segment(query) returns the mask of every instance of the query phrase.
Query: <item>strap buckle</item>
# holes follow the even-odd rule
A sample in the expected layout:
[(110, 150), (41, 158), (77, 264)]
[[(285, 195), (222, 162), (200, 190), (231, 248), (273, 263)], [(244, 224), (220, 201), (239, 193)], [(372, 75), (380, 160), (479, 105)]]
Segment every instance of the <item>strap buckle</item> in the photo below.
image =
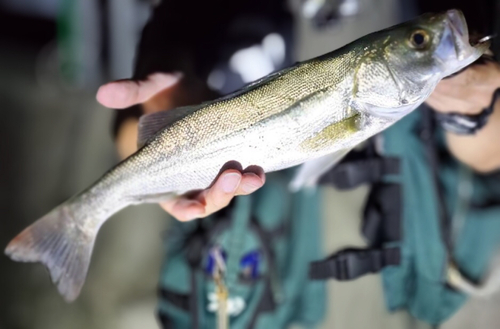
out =
[(347, 159), (339, 164), (331, 170), (320, 179), (320, 183), (330, 183), (340, 189), (347, 189), (354, 188), (365, 183), (373, 183), (379, 181), (383, 175), (390, 174), (399, 174), (399, 161), (397, 158), (383, 157), (375, 157), (356, 159), (351, 160)]
[(338, 270), (336, 279), (340, 281), (351, 280), (368, 273), (381, 271), (382, 265), (381, 254), (380, 250), (367, 251), (357, 250), (343, 250), (335, 258), (335, 262)]
[(339, 188), (346, 188), (350, 186), (356, 187), (360, 185), (365, 182), (370, 182), (379, 180), (383, 174), (382, 167), (381, 159), (368, 159), (364, 160), (360, 160), (349, 163), (341, 164), (335, 173), (336, 179), (337, 184)]
[(380, 249), (361, 249), (351, 248), (340, 251), (325, 260), (318, 261), (310, 263), (309, 277), (312, 279), (322, 279), (333, 278), (339, 281), (346, 281), (355, 279), (366, 274), (379, 272), (383, 267), (391, 265), (398, 265), (400, 261), (400, 249), (396, 247), (392, 248)]

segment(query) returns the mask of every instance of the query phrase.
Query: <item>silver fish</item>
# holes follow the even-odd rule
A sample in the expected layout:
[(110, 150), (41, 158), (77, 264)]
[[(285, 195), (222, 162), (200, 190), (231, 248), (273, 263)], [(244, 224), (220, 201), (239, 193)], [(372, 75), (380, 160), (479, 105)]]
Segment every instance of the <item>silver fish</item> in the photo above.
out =
[(243, 166), (260, 165), (267, 173), (305, 163), (290, 187), (295, 190), (314, 183), (319, 175), (359, 143), (385, 129), (416, 108), (428, 97), (442, 78), (463, 68), (479, 58), (489, 47), (487, 42), (472, 47), (469, 43), (468, 30), (462, 13), (454, 9), (444, 13), (423, 15), (409, 22), (368, 35), (342, 48), (314, 59), (306, 61), (262, 79), (235, 93), (208, 103), (145, 116), (140, 121), (139, 150), (109, 171), (91, 187), (62, 204), (27, 228), (11, 241), (4, 252), (14, 260), (26, 262), (41, 262), (49, 269), (52, 280), (57, 286), (60, 293), (67, 301), (72, 301), (78, 296), (85, 280), (95, 239), (100, 227), (108, 218), (121, 209), (133, 204), (157, 202), (184, 192), (208, 187), (225, 163), (234, 160)]

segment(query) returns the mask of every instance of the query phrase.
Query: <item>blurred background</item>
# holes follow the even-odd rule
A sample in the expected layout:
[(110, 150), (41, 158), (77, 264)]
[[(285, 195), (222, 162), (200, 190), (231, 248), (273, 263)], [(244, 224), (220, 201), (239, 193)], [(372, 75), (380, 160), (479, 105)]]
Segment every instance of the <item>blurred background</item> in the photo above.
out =
[[(41, 215), (94, 181), (118, 161), (111, 134), (112, 111), (99, 106), (95, 99), (96, 88), (106, 80), (129, 77), (132, 72), (135, 47), (140, 31), (148, 16), (150, 4), (145, 1), (110, 1), (9, 0), (0, 2), (0, 104), (3, 117), (0, 124), (0, 178), (0, 206), (2, 217), (0, 224), (0, 244), (3, 248), (17, 232)], [(101, 232), (86, 290), (74, 304), (67, 304), (58, 296), (43, 266), (18, 266), (2, 254), (0, 258), (0, 328), (156, 328), (155, 310), (156, 288), (163, 251), (161, 234), (168, 220), (157, 206), (132, 208), (119, 214)]]
[[(122, 0), (0, 0), (0, 109), (2, 117), (0, 126), (0, 250), (22, 229), (72, 195), (90, 184), (118, 160), (111, 133), (113, 111), (102, 107), (95, 101), (95, 93), (100, 84), (112, 80), (131, 77), (135, 50), (142, 29), (156, 1)], [(103, 227), (98, 237), (87, 281), (80, 297), (73, 304), (66, 304), (58, 294), (42, 265), (14, 263), (2, 254), (0, 260), (0, 328), (16, 329), (103, 328), (158, 328), (155, 312), (158, 277), (163, 255), (162, 234), (171, 220), (155, 205), (129, 208), (119, 213)], [(294, 33), (296, 38), (295, 60), (303, 60), (333, 50), (365, 34), (394, 24), (411, 16), (413, 11), (410, 1), (388, 0), (344, 0), (345, 9), (334, 23), (323, 29), (317, 29), (297, 15)], [(364, 245), (359, 231), (359, 221), (340, 222), (342, 218), (358, 218), (367, 189), (362, 188), (346, 193), (328, 190), (326, 196), (330, 200), (328, 209), (339, 221), (324, 222), (326, 232), (335, 233), (325, 238), (325, 253), (341, 248), (347, 243)], [(339, 284), (328, 282), (330, 301), (329, 311), (324, 327), (348, 328), (337, 315), (346, 312), (353, 312), (353, 306), (342, 301), (344, 294), (357, 294), (363, 302), (357, 307), (369, 307), (371, 314), (365, 321), (369, 325), (370, 318), (385, 312), (378, 275), (369, 275), (353, 282)], [(469, 324), (471, 316), (452, 321)], [(393, 321), (410, 321), (405, 318), (397, 319), (397, 313)], [(415, 321), (414, 326), (424, 326)]]

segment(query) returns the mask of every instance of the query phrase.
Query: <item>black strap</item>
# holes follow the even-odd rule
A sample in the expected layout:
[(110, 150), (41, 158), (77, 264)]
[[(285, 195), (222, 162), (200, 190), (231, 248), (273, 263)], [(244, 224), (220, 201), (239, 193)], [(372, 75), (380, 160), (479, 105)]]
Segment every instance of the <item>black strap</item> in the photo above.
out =
[(163, 288), (162, 287), (159, 291), (160, 297), (178, 308), (187, 311), (189, 311), (190, 307), (190, 295), (186, 294), (179, 293)]
[(364, 210), (362, 225), (362, 232), (367, 241), (369, 247), (381, 247), (383, 243), (399, 241), (401, 237), (402, 209), (401, 187), (399, 183), (376, 183), (373, 186), (368, 197)]
[(434, 112), (435, 117), (444, 129), (455, 134), (462, 135), (469, 135), (474, 134), (485, 126), (494, 110), (494, 106), (497, 100), (500, 96), (500, 88), (497, 88), (494, 93), (490, 105), (477, 115), (467, 115), (456, 113), (446, 113)]
[(190, 267), (194, 269), (199, 267), (201, 263), (203, 255), (203, 252), (207, 245), (208, 241), (207, 230), (202, 226), (202, 221), (198, 220), (196, 228), (189, 236), (185, 241), (184, 250), (185, 256)]
[(281, 223), (276, 227), (268, 231), (264, 231), (263, 229), (259, 227), (261, 231), (265, 232), (266, 236), (271, 240), (268, 241), (273, 241), (273, 239), (281, 237), (288, 233), (289, 229), (289, 225), (288, 221), (284, 221)]
[(399, 159), (390, 157), (382, 157), (377, 156), (373, 157), (367, 157), (355, 159), (351, 159), (347, 158), (320, 178), (320, 184), (324, 184), (328, 183), (333, 185), (339, 189), (350, 189), (366, 183), (373, 183), (378, 181), (385, 175), (399, 173)]
[(339, 252), (322, 261), (318, 261), (310, 263), (309, 278), (317, 280), (321, 280), (329, 278), (334, 278), (340, 281), (352, 280), (366, 274), (378, 272), (384, 267), (392, 265), (398, 265), (400, 262), (400, 249), (396, 247), (391, 248), (379, 249), (346, 249)]
[(376, 183), (372, 189), (364, 212), (363, 227), (363, 233), (367, 239), (370, 248), (358, 249), (345, 249), (323, 260), (310, 263), (309, 275), (310, 279), (320, 279), (334, 278), (340, 281), (351, 280), (366, 274), (380, 271), (383, 267), (400, 264), (400, 247), (388, 248), (382, 248), (383, 243), (399, 241), (401, 236), (400, 230), (401, 226), (401, 189), (399, 184), (379, 183), (383, 176), (400, 174), (400, 159), (392, 157), (382, 157), (377, 154), (372, 138), (365, 149), (360, 151), (353, 151), (340, 163), (321, 178), (320, 183), (329, 183), (340, 189), (350, 189), (366, 183)]
[(157, 314), (162, 329), (175, 329), (174, 325), (171, 319), (164, 313), (160, 311)]
[(270, 274), (260, 279), (264, 280), (264, 290), (258, 305), (253, 314), (247, 327), (245, 328), (252, 329), (255, 327), (258, 318), (261, 313), (271, 312), (275, 310), (278, 302), (275, 289), (277, 288), (281, 289), (281, 287), (273, 287), (272, 276), (277, 270), (275, 255), (271, 243), (273, 242), (273, 238), (280, 234), (280, 231), (284, 233), (286, 228), (285, 226), (279, 225), (284, 228), (279, 230), (279, 226), (275, 231), (267, 231), (262, 228), (257, 218), (253, 217), (251, 219), (251, 228), (254, 230), (261, 241), (263, 251), (268, 262), (268, 273)]

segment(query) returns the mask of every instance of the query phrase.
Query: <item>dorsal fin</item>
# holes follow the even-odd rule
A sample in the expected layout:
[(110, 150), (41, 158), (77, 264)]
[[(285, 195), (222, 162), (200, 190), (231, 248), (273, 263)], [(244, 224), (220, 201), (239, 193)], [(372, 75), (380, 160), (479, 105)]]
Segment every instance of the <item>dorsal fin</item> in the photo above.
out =
[(143, 145), (160, 131), (197, 110), (200, 106), (185, 106), (187, 107), (182, 107), (171, 110), (153, 113), (144, 115), (140, 118), (138, 128), (138, 137), (137, 144), (140, 149)]

